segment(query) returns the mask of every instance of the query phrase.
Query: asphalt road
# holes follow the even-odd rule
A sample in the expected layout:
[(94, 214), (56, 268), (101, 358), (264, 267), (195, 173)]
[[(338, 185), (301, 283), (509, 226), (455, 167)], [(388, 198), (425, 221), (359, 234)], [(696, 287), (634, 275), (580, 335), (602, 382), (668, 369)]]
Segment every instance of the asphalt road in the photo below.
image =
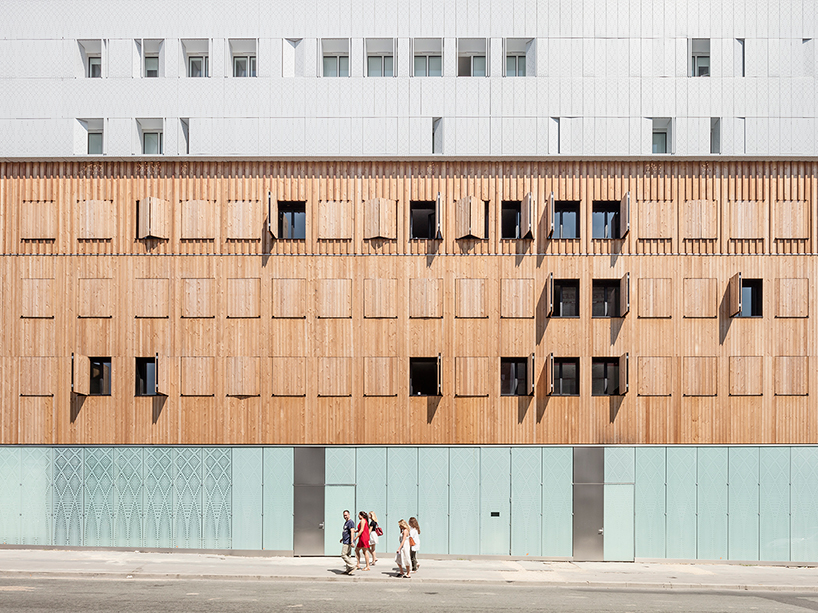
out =
[(818, 594), (801, 594), (785, 592), (766, 592), (568, 588), (494, 584), (444, 584), (398, 579), (393, 583), (171, 580), (165, 581), (92, 579), (22, 579), (2, 578), (0, 582), (0, 612), (69, 612), (86, 613), (101, 611), (134, 612), (159, 611), (163, 613), (196, 611), (255, 612), (284, 611), (349, 613), (365, 611), (417, 612), (458, 611), (524, 611), (645, 613), (734, 611), (781, 612), (818, 611)]

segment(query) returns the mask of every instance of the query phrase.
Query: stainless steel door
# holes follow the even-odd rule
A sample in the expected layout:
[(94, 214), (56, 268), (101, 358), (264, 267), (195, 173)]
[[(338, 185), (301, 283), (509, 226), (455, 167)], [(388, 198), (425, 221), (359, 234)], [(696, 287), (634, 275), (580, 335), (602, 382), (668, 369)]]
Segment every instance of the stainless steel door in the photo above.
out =
[(324, 490), (325, 472), (325, 449), (321, 447), (295, 447), (294, 452), (294, 518), (293, 547), (295, 556), (324, 556), (324, 518), (325, 496)]
[(573, 560), (594, 561), (602, 561), (604, 557), (604, 536), (603, 532), (604, 514), (604, 447), (574, 447), (573, 520)]

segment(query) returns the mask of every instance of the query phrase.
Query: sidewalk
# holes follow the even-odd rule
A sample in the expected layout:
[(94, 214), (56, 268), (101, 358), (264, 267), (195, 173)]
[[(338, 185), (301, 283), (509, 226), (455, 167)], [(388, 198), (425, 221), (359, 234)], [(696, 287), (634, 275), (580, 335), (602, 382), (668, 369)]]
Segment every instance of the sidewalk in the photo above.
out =
[[(618, 588), (762, 590), (818, 592), (818, 568), (713, 564), (557, 562), (495, 560), (433, 560), (421, 558), (421, 568), (412, 576), (415, 582), (500, 583), (540, 584), (544, 586)], [(343, 566), (340, 558), (241, 557), (228, 555), (185, 553), (151, 553), (79, 550), (75, 551), (0, 549), (0, 579), (27, 577), (137, 579), (188, 579), (393, 582), (396, 569), (390, 556), (385, 554), (369, 572), (358, 571), (351, 577), (342, 574)]]

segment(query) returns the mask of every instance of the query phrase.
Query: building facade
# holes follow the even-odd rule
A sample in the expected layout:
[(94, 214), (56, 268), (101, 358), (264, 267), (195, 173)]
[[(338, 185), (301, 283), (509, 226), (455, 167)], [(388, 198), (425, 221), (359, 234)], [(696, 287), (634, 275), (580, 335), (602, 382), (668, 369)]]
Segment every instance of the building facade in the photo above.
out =
[(814, 321), (818, 176), (815, 154), (815, 8), (810, 4), (603, 2), (324, 3), (302, 8), (259, 2), (205, 4), (196, 18), (166, 5), (11, 3), (0, 51), (0, 127), (0, 261), (4, 304), (0, 433), (0, 542), (24, 545), (261, 550), (299, 555), (334, 554), (342, 509), (376, 510), (389, 540), (398, 519), (416, 515), (424, 528), (424, 553), (587, 559), (818, 560), (818, 428)]

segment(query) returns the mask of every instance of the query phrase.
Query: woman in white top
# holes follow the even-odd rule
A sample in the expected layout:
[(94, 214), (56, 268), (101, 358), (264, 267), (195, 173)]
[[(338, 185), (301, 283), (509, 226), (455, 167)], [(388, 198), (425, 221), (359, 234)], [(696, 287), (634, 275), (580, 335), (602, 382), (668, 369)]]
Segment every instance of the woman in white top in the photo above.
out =
[(414, 544), (410, 544), (410, 556), (412, 568), (412, 571), (417, 571), (419, 567), (417, 560), (417, 552), (419, 551), (420, 541), (419, 537), (420, 531), (418, 520), (414, 517), (410, 517), (408, 523), (410, 527), (410, 537)]
[(402, 519), (399, 521), (400, 535), (400, 546), (396, 553), (396, 562), (399, 567), (399, 572), (398, 577), (402, 577), (411, 578), (411, 572), (410, 546), (409, 539), (410, 528), (406, 521)]

